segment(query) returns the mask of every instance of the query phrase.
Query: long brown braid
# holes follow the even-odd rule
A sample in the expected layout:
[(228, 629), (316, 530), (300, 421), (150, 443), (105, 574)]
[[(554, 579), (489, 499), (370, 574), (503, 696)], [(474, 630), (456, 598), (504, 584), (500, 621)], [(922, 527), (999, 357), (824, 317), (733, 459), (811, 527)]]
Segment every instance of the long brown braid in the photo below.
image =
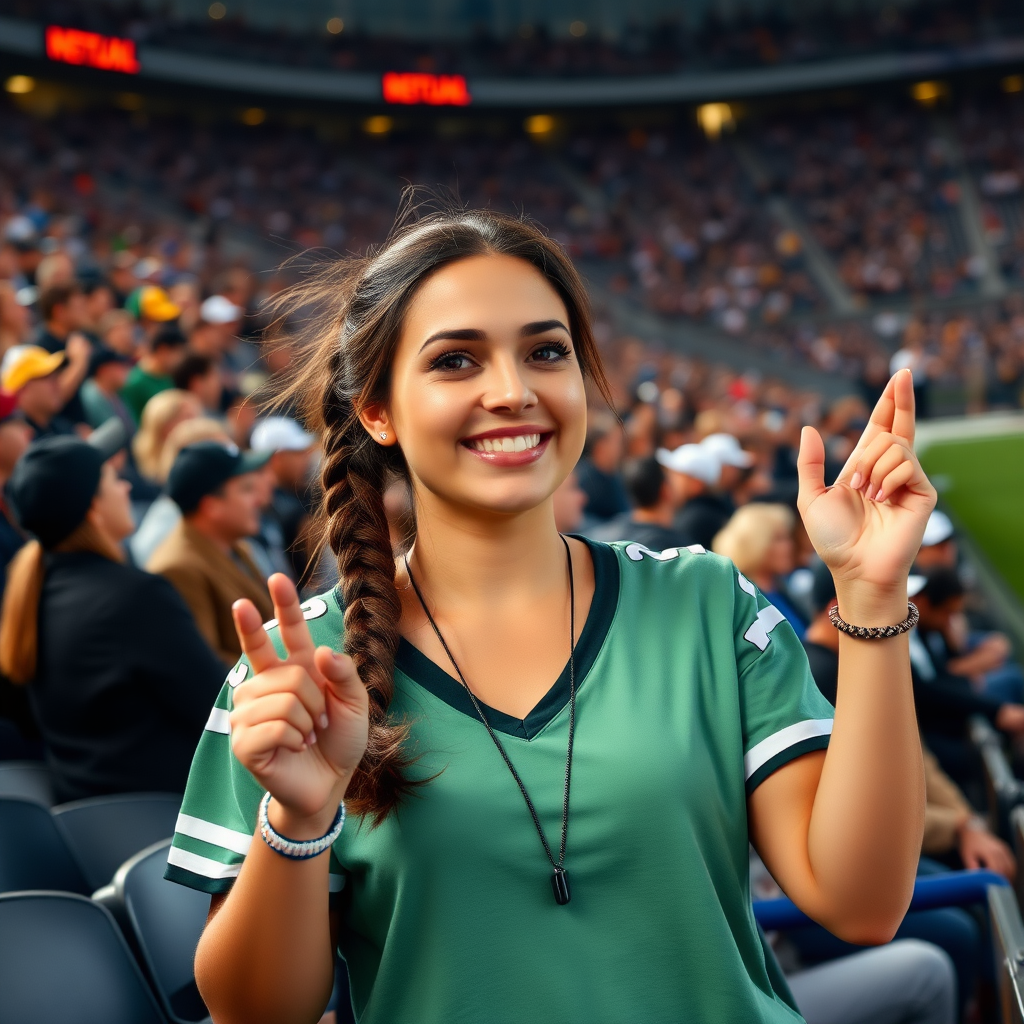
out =
[(406, 309), (417, 288), (435, 269), (472, 256), (499, 254), (521, 258), (536, 267), (561, 296), (567, 307), (575, 351), (582, 370), (607, 400), (609, 391), (593, 336), (586, 288), (562, 249), (529, 221), (498, 214), (449, 208), (397, 226), (380, 250), (366, 257), (316, 265), (299, 284), (275, 300), (271, 308), (296, 343), (296, 371), (281, 400), (298, 403), (306, 426), (322, 438), (321, 501), (318, 516), (320, 541), (337, 556), (344, 605), (344, 650), (352, 656), (370, 698), (368, 747), (347, 793), (351, 811), (380, 824), (423, 780), (408, 777), (415, 759), (405, 745), (410, 729), (388, 713), (394, 690), (394, 660), (400, 638), (401, 605), (395, 586), (395, 562), (382, 495), (391, 479), (409, 476), (400, 445), (381, 446), (361, 424), (357, 413), (373, 404), (386, 405), (390, 394), (390, 372)]

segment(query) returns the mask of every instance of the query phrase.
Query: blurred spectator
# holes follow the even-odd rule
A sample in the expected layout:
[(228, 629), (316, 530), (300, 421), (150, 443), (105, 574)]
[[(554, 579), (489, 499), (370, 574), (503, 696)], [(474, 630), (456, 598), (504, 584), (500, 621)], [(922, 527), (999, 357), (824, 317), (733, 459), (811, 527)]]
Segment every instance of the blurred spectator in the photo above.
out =
[(625, 439), (621, 425), (613, 415), (606, 413), (595, 413), (589, 417), (586, 443), (583, 456), (576, 468), (577, 482), (587, 496), (586, 514), (589, 519), (597, 521), (608, 520), (629, 510), (628, 498), (618, 473), (625, 449)]
[(120, 544), (133, 528), (126, 486), (107, 461), (124, 441), (123, 427), (113, 421), (94, 436), (94, 445), (69, 437), (49, 438), (33, 444), (16, 466), (8, 490), (22, 526), (38, 538), (25, 545), (12, 563), (0, 618), (0, 670), (14, 683), (26, 686), (31, 709), (42, 734), (58, 802), (127, 791), (183, 791), (193, 752), (223, 677), (223, 666), (200, 637), (182, 601), (166, 581), (124, 564)]
[(28, 337), (30, 325), (29, 311), (26, 306), (19, 301), (17, 292), (9, 281), (0, 280), (0, 356), (13, 346), (25, 343)]
[[(128, 542), (133, 561), (140, 566), (146, 565), (153, 553), (181, 520), (181, 512), (175, 501), (167, 493), (162, 493), (147, 507), (139, 522), (137, 529)], [(168, 434), (160, 456), (157, 479), (161, 484), (165, 483), (173, 464), (182, 448), (204, 441), (216, 441), (226, 445), (232, 443), (222, 422), (214, 419), (200, 416), (177, 423)]]
[(552, 497), (556, 529), (562, 533), (572, 533), (579, 530), (584, 520), (584, 509), (588, 497), (579, 485), (575, 470), (557, 488)]
[(80, 394), (86, 421), (93, 428), (99, 427), (109, 419), (116, 418), (122, 422), (129, 436), (135, 433), (136, 427), (135, 419), (120, 395), (130, 372), (131, 360), (115, 350), (97, 345), (90, 356), (89, 376), (83, 383)]
[(172, 377), (175, 388), (192, 393), (198, 398), (206, 414), (218, 416), (221, 412), (221, 403), (223, 395), (223, 387), (217, 363), (210, 357), (189, 351), (173, 372)]
[(0, 387), (16, 397), (19, 410), (32, 431), (34, 438), (74, 433), (74, 424), (58, 415), (66, 403), (61, 389), (60, 372), (65, 363), (64, 352), (49, 353), (40, 347), (22, 344), (7, 351), (0, 366)]
[(165, 290), (153, 285), (144, 285), (131, 292), (124, 302), (124, 306), (142, 328), (148, 340), (160, 330), (160, 328), (177, 320), (181, 312), (180, 307), (172, 301)]
[(166, 577), (184, 597), (202, 634), (226, 664), (233, 665), (241, 653), (230, 610), (235, 601), (243, 597), (251, 599), (266, 620), (273, 616), (273, 607), (266, 584), (242, 542), (259, 531), (261, 482), (257, 477), (269, 458), (266, 453), (241, 453), (237, 448), (212, 442), (202, 442), (181, 449), (168, 476), (167, 493), (178, 504), (183, 518), (150, 558), (146, 568)]
[(152, 482), (162, 484), (166, 478), (161, 472), (163, 450), (169, 435), (176, 425), (186, 420), (200, 416), (202, 411), (199, 401), (189, 393), (173, 389), (160, 392), (146, 403), (140, 422), (139, 429), (132, 442), (132, 448), (136, 464), (143, 477)]
[(152, 397), (174, 387), (172, 375), (185, 356), (186, 339), (176, 325), (164, 325), (151, 337), (147, 349), (133, 368), (122, 391), (122, 396), (137, 422), (141, 422), (143, 410)]
[(720, 481), (721, 465), (716, 454), (710, 449), (698, 444), (684, 444), (671, 451), (660, 449), (655, 453), (659, 463), (666, 469), (673, 492), (676, 511), (674, 526), (685, 545), (699, 544), (708, 550), (721, 525), (730, 518), (727, 511), (724, 516), (722, 500), (709, 493)]
[(6, 578), (6, 570), (9, 563), (25, 541), (25, 537), (11, 515), (6, 494), (6, 486), (16, 463), (32, 440), (32, 430), (18, 414), (16, 397), (0, 390), (0, 595), (2, 593)]
[(308, 556), (304, 542), (306, 530), (312, 510), (310, 494), (310, 477), (318, 438), (304, 430), (296, 420), (282, 416), (271, 416), (257, 423), (252, 432), (251, 444), (252, 452), (269, 454), (268, 466), (272, 487), (269, 503), (263, 512), (260, 537), (275, 567), (298, 580), (302, 578), (306, 570)]
[(715, 536), (712, 547), (715, 552), (731, 559), (739, 571), (759, 588), (763, 594), (787, 619), (800, 639), (804, 639), (806, 622), (783, 590), (785, 581), (795, 568), (795, 548), (793, 534), (796, 517), (786, 505), (755, 503), (743, 506), (737, 511), (723, 530)]
[(63, 351), (72, 332), (83, 331), (88, 324), (88, 306), (86, 297), (78, 282), (71, 281), (52, 285), (41, 291), (37, 304), (42, 324), (34, 339), (34, 343), (50, 352)]
[(112, 309), (100, 317), (97, 326), (97, 334), (102, 345), (130, 359), (134, 359), (135, 351), (135, 320), (127, 310), (121, 309)]
[(623, 481), (633, 506), (632, 511), (594, 527), (589, 533), (592, 538), (605, 541), (626, 540), (638, 542), (654, 552), (686, 545), (685, 537), (672, 526), (677, 507), (676, 490), (656, 457), (651, 456), (626, 461), (622, 473)]
[(934, 510), (929, 517), (923, 537), (921, 546), (914, 565), (919, 572), (926, 572), (938, 568), (956, 569), (958, 554), (953, 523), (946, 514), (938, 510)]

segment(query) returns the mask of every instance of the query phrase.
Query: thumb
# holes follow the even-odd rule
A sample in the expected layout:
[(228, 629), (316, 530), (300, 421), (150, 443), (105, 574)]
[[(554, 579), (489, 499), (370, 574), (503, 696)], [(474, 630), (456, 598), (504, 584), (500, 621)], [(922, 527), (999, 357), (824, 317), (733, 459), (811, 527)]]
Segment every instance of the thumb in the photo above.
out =
[(798, 505), (802, 512), (817, 498), (826, 491), (824, 477), (825, 447), (820, 435), (816, 429), (806, 425), (802, 430), (797, 462), (799, 485)]

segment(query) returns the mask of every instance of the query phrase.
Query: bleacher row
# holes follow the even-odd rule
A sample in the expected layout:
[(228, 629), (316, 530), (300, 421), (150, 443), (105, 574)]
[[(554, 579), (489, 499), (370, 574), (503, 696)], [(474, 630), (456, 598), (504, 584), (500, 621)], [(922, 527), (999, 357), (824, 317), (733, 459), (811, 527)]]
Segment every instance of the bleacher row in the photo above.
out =
[[(6, 1024), (37, 1024), (41, 1021), (73, 1020), (78, 1024), (197, 1024), (210, 1020), (193, 978), (193, 956), (208, 913), (208, 897), (162, 878), (181, 799), (176, 794), (122, 794), (53, 806), (46, 768), (37, 762), (0, 762), (0, 950), (0, 1019)], [(1003, 877), (989, 871), (959, 871), (917, 879), (911, 910), (973, 905), (987, 907), (1003, 1024), (1024, 1024), (1024, 872), (1018, 874), (1016, 892)], [(971, 721), (970, 736), (985, 773), (990, 827), (1012, 843), (1019, 860), (1024, 864), (1024, 783), (1014, 777), (999, 735), (983, 718)], [(754, 900), (754, 915), (764, 931), (797, 929), (812, 922), (788, 899)]]

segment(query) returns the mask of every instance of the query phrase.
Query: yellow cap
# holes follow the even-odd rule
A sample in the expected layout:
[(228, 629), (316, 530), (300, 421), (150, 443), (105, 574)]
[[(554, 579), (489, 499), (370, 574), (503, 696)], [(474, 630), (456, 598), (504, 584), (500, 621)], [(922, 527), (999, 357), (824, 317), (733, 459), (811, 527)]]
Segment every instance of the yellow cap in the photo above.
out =
[(167, 322), (175, 319), (181, 314), (181, 308), (173, 302), (167, 292), (160, 287), (149, 285), (135, 290), (129, 297), (126, 303), (126, 308), (138, 319), (144, 319), (155, 322)]
[(0, 385), (6, 392), (17, 393), (29, 382), (48, 376), (57, 370), (65, 360), (64, 352), (50, 353), (40, 346), (28, 345), (13, 346), (5, 355), (0, 370)]

